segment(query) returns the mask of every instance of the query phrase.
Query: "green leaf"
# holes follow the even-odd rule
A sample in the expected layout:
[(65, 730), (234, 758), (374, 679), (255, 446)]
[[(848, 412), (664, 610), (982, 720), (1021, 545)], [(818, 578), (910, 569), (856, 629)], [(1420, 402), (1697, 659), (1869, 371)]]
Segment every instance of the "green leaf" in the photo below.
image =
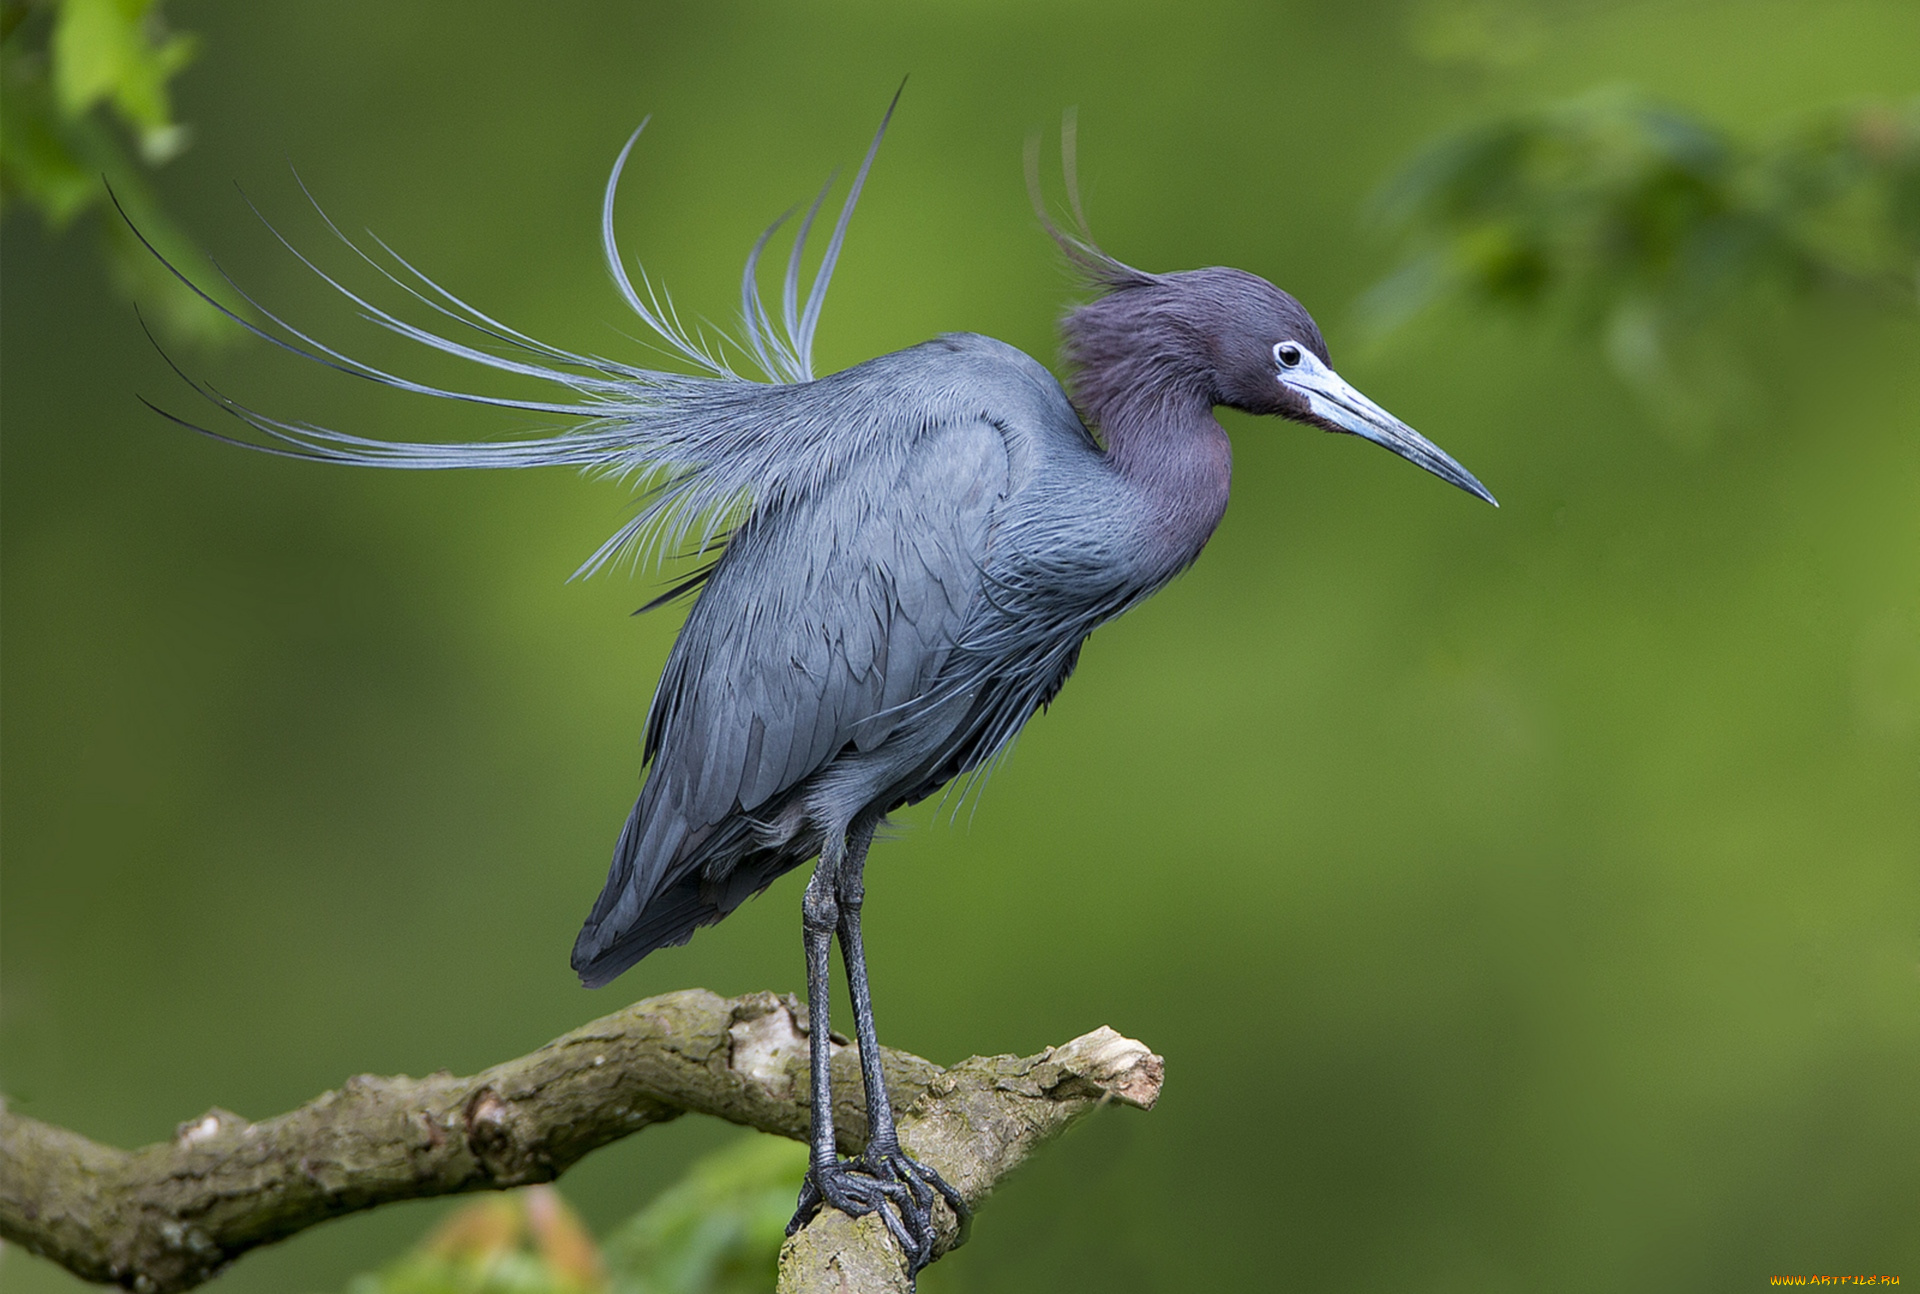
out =
[(193, 60), (198, 42), (187, 34), (166, 34), (160, 23), (157, 0), (60, 0), (51, 39), (53, 78), (56, 103), (66, 116), (76, 119), (103, 101), (111, 102), (117, 113), (136, 132), (143, 157), (151, 164), (159, 164), (179, 153), (187, 138), (172, 120), (166, 86), (168, 81)]

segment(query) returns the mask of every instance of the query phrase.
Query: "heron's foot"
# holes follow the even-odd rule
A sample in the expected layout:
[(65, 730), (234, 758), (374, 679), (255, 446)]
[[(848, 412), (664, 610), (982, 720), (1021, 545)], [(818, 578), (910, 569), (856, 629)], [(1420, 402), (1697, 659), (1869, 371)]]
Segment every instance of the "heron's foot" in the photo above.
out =
[(896, 1148), (875, 1150), (871, 1145), (860, 1157), (809, 1170), (803, 1182), (797, 1210), (786, 1231), (791, 1236), (810, 1221), (825, 1204), (855, 1218), (878, 1211), (908, 1258), (910, 1276), (931, 1262), (934, 1239), (933, 1208), (936, 1195), (944, 1200), (964, 1225), (971, 1214), (958, 1192), (934, 1171)]

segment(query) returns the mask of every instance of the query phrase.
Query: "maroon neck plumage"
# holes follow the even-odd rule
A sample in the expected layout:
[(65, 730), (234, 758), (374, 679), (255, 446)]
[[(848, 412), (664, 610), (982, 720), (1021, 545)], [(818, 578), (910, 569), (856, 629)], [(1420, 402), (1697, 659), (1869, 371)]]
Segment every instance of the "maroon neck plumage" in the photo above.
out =
[(1084, 418), (1097, 433), (1116, 472), (1138, 490), (1163, 547), (1169, 573), (1190, 563), (1213, 533), (1227, 506), (1231, 467), (1230, 442), (1211, 410), (1220, 400), (1205, 338), (1150, 275), (1138, 282), (1115, 286), (1108, 294), (1071, 312), (1062, 322), (1066, 359), (1072, 368), (1071, 393)]

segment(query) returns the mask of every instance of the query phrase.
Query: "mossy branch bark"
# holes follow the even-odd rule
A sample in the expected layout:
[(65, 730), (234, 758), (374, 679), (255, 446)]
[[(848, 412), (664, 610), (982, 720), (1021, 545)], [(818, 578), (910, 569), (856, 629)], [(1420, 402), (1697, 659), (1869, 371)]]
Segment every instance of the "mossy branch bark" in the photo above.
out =
[[(334, 1217), (396, 1201), (550, 1181), (593, 1149), (686, 1112), (701, 1113), (799, 1140), (807, 1133), (805, 1006), (767, 993), (729, 999), (698, 989), (647, 999), (474, 1076), (358, 1077), (291, 1112), (256, 1124), (220, 1109), (181, 1125), (174, 1139), (132, 1151), (103, 1146), (67, 1130), (0, 1109), (0, 1235), (90, 1280), (153, 1294), (192, 1289), (244, 1253)], [(1161, 1062), (1143, 1046), (1105, 1029), (1029, 1058), (974, 1058), (949, 1069), (888, 1049), (883, 1061), (906, 1149), (941, 1172), (975, 1205), (1018, 1163), (1096, 1105), (1112, 1100), (1149, 1108), (1160, 1091)], [(901, 1255), (878, 1218), (853, 1220), (828, 1210), (788, 1243), (780, 1259), (782, 1292), (910, 1289)], [(865, 1122), (855, 1049), (838, 1044), (834, 1058), (835, 1119), (844, 1151), (864, 1144)], [(948, 1217), (937, 1252), (958, 1243), (958, 1226)]]

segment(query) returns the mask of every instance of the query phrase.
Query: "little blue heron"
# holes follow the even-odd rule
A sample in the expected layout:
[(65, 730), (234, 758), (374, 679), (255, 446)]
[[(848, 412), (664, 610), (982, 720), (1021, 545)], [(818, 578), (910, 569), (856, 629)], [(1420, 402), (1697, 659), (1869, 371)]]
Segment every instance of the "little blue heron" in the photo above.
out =
[[(953, 333), (816, 379), (811, 344), (844, 235), (893, 110), (889, 109), (851, 185), (803, 305), (799, 288), (803, 246), (833, 181), (801, 219), (788, 259), (777, 322), (758, 289), (757, 263), (784, 216), (755, 243), (743, 274), (741, 351), (766, 379), (742, 377), (642, 274), (636, 290), (612, 234), (615, 192), (638, 129), (620, 152), (604, 193), (601, 236), (612, 279), (630, 308), (697, 375), (644, 368), (544, 345), (465, 304), (377, 240), (384, 260), (339, 237), (420, 305), (478, 334), (469, 345), (385, 312), (313, 267), (379, 325), (441, 352), (561, 388), (567, 398), (541, 401), (477, 395), (413, 381), (356, 361), (261, 309), (266, 325), (235, 321), (295, 353), (401, 390), (581, 421), (558, 435), (458, 444), (386, 442), (271, 418), (196, 383), (199, 392), (260, 436), (249, 447), (322, 462), (413, 469), (567, 466), (650, 482), (644, 507), (582, 566), (588, 572), (621, 555), (697, 542), (712, 560), (652, 605), (697, 592), (650, 705), (642, 756), (650, 770), (616, 846), (609, 876), (574, 945), (571, 964), (588, 987), (604, 985), (655, 949), (684, 942), (805, 861), (819, 859), (802, 900), (811, 1059), (811, 1158), (793, 1227), (827, 1204), (856, 1216), (879, 1210), (916, 1271), (931, 1257), (935, 1194), (965, 1214), (953, 1188), (901, 1150), (880, 1064), (861, 937), (864, 862), (885, 816), (990, 763), (1065, 683), (1090, 632), (1158, 590), (1197, 558), (1227, 507), (1231, 450), (1216, 405), (1372, 440), (1491, 504), (1494, 498), (1458, 463), (1337, 376), (1316, 323), (1293, 297), (1251, 273), (1225, 268), (1147, 274), (1104, 254), (1090, 237), (1074, 185), (1070, 127), (1062, 138), (1074, 232), (1040, 218), (1097, 297), (1062, 319), (1071, 395), (1032, 357), (987, 336)], [(837, 1157), (829, 1088), (829, 960), (837, 936), (849, 981), (870, 1136), (859, 1158)]]

